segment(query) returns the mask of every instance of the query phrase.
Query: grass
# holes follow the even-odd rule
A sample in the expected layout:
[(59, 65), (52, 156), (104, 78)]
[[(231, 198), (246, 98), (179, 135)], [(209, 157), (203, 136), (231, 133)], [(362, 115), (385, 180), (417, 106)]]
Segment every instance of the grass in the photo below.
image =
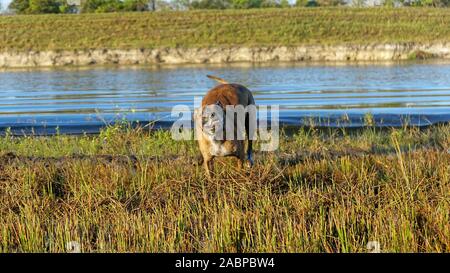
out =
[(17, 51), (38, 50), (119, 49), (130, 49), (176, 47), (207, 47), (305, 45), (389, 43), (432, 42), (441, 41), (445, 42), (450, 40), (450, 9), (425, 8), (292, 8), (290, 9), (266, 9), (244, 10), (165, 12), (64, 15), (38, 15), (0, 16), (0, 51), (13, 50)]
[(366, 246), (369, 241), (379, 241), (382, 252), (450, 252), (450, 125), (440, 125), (424, 129), (412, 127), (382, 130), (371, 127), (361, 130), (300, 128), (293, 133), (283, 133), (279, 151), (271, 153), (256, 152), (256, 167), (239, 174), (234, 170), (231, 159), (217, 162), (217, 176), (210, 182), (205, 179), (201, 168), (192, 164), (198, 152), (194, 141), (173, 141), (167, 131), (150, 132), (117, 125), (104, 129), (100, 135), (87, 136), (14, 137), (8, 134), (0, 139), (0, 252), (65, 252), (69, 241), (80, 242), (82, 252), (367, 252)]

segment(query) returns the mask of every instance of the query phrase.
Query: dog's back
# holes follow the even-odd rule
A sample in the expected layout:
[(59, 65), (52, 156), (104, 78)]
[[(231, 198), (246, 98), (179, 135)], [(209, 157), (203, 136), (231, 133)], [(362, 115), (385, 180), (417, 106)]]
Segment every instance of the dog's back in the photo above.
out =
[(221, 84), (217, 86), (212, 89), (207, 93), (202, 101), (202, 107), (215, 104), (219, 101), (222, 106), (232, 105), (234, 106), (239, 105), (247, 106), (255, 104), (253, 97), (250, 91), (245, 87), (243, 85), (231, 83)]

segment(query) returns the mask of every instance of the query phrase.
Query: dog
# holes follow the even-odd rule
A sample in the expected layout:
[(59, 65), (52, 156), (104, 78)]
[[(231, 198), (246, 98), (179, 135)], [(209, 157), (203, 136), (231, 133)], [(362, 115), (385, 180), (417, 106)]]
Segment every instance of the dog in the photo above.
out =
[[(246, 160), (249, 167), (253, 166), (252, 136), (250, 137), (251, 124), (256, 124), (256, 116), (248, 112), (250, 111), (245, 112), (244, 119), (238, 120), (239, 116), (233, 113), (234, 118), (233, 131), (233, 138), (231, 139), (227, 136), (223, 136), (224, 128), (230, 115), (225, 118), (229, 106), (236, 107), (241, 107), (255, 106), (255, 102), (251, 91), (242, 85), (234, 83), (230, 83), (218, 77), (207, 75), (208, 78), (215, 80), (220, 83), (206, 93), (203, 99), (200, 107), (194, 111), (194, 120), (196, 128), (196, 134), (201, 154), (199, 163), (203, 165), (207, 176), (210, 179), (213, 172), (213, 159), (216, 157), (223, 157), (232, 156), (238, 159), (238, 169), (241, 169)], [(239, 138), (237, 132), (238, 122), (245, 123), (245, 133), (247, 141), (247, 150), (245, 153), (245, 141), (243, 137)], [(219, 133), (223, 137), (218, 138)]]

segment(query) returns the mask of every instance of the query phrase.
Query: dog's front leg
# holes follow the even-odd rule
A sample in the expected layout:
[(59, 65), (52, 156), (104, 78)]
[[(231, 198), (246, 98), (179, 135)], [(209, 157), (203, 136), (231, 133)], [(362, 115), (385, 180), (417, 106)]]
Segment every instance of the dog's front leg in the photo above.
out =
[(213, 159), (212, 157), (203, 160), (203, 164), (206, 174), (206, 175), (208, 179), (212, 179), (214, 173), (213, 172), (214, 170)]

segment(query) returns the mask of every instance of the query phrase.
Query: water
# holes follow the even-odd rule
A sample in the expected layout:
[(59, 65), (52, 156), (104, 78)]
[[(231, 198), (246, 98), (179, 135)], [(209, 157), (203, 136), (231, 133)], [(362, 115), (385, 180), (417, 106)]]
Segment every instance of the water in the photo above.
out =
[(110, 67), (55, 69), (9, 70), (0, 71), (0, 132), (9, 127), (16, 133), (54, 133), (56, 128), (64, 133), (96, 132), (100, 127), (120, 119), (143, 122), (154, 121), (155, 127), (168, 127), (175, 118), (169, 115), (174, 105), (185, 104), (192, 108), (194, 96), (202, 96), (216, 84), (204, 75), (211, 74), (246, 85), (253, 93), (258, 105), (280, 104), (280, 122), (284, 124), (303, 125), (312, 122), (325, 126), (362, 126), (369, 112), (378, 126), (398, 126), (406, 121), (412, 124), (423, 125), (450, 121), (450, 62), (430, 62), (414, 63), (408, 62), (392, 64), (354, 64), (346, 65), (302, 64), (240, 65), (218, 66), (208, 65), (165, 67)]

